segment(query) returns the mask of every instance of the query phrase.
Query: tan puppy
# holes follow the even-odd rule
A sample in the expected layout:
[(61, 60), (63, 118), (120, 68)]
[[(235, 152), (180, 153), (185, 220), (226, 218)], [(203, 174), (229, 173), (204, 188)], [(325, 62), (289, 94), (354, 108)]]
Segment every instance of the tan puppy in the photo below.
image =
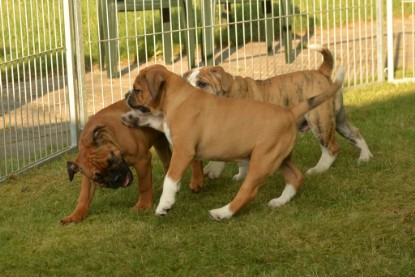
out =
[(211, 218), (217, 220), (229, 218), (253, 199), (264, 179), (278, 169), (282, 172), (286, 185), (280, 197), (271, 200), (268, 205), (274, 207), (280, 206), (286, 203), (296, 194), (303, 180), (302, 174), (292, 163), (290, 157), (297, 137), (297, 121), (309, 111), (334, 95), (341, 86), (344, 76), (342, 68), (339, 72), (336, 82), (325, 92), (309, 99), (288, 109), (272, 104), (249, 100), (230, 99), (219, 97), (200, 91), (189, 84), (181, 77), (169, 71), (161, 65), (154, 65), (142, 70), (134, 81), (133, 90), (129, 93), (127, 101), (130, 107), (141, 111), (164, 116), (163, 128), (166, 135), (173, 148), (172, 161), (164, 181), (162, 195), (156, 211), (156, 215), (164, 215), (170, 210), (175, 202), (176, 194), (180, 186), (180, 181), (186, 169), (192, 160), (250, 160), (250, 169), (236, 197), (228, 204), (221, 208), (209, 211)]
[[(320, 92), (328, 89), (332, 84), (330, 77), (333, 69), (333, 57), (328, 49), (319, 45), (312, 45), (308, 47), (321, 53), (325, 59), (318, 70), (309, 70), (296, 72), (278, 76), (265, 80), (254, 80), (248, 77), (233, 76), (223, 70), (221, 66), (204, 67), (187, 72), (184, 76), (190, 84), (213, 94), (230, 98), (249, 99), (272, 103), (286, 107), (291, 107)], [(327, 171), (334, 161), (339, 151), (335, 136), (335, 130), (361, 151), (358, 161), (367, 161), (373, 156), (364, 139), (360, 134), (358, 129), (351, 124), (347, 117), (346, 111), (343, 105), (343, 97), (340, 89), (335, 97), (309, 112), (302, 121), (305, 125), (299, 128), (303, 130), (309, 127), (319, 142), (322, 150), (322, 155), (316, 166), (308, 170), (307, 173), (315, 173)], [(211, 162), (205, 168), (205, 174), (212, 178), (218, 177), (224, 167), (224, 163)], [(244, 177), (247, 171), (246, 164), (234, 178), (238, 180)]]
[(139, 199), (134, 208), (136, 210), (152, 208), (153, 198), (151, 160), (150, 148), (154, 146), (166, 172), (169, 166), (171, 155), (171, 150), (168, 141), (162, 133), (150, 128), (140, 128), (130, 129), (123, 126), (120, 120), (121, 115), (131, 110), (124, 99), (108, 106), (89, 118), (79, 138), (79, 154), (74, 160), (67, 163), (69, 178), (72, 182), (75, 173), (79, 172), (83, 173), (81, 189), (76, 208), (72, 213), (61, 220), (62, 224), (81, 221), (86, 217), (97, 185), (114, 189), (130, 185), (133, 177), (128, 166), (134, 166), (138, 179)]

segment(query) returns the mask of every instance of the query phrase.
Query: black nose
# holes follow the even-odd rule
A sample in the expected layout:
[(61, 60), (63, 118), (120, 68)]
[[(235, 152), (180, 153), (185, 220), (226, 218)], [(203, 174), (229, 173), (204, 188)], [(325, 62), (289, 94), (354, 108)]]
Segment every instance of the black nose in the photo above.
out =
[(128, 99), (131, 95), (132, 94), (131, 90), (129, 91), (125, 94), (125, 99), (127, 99), (128, 101)]
[(121, 175), (119, 174), (117, 174), (113, 179), (114, 182), (119, 182), (121, 178)]

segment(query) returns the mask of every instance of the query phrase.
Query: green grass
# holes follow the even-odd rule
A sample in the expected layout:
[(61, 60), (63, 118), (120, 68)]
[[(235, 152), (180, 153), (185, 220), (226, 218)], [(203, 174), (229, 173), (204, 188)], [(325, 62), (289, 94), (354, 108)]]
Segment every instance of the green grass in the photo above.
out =
[[(58, 221), (74, 209), (80, 186), (80, 175), (70, 184), (66, 173), (65, 162), (76, 154), (70, 154), (37, 168), (11, 178), (0, 186), (0, 276), (283, 276), (412, 276), (415, 271), (415, 208), (414, 163), (415, 138), (413, 108), (415, 104), (415, 90), (413, 85), (391, 85), (385, 84), (350, 90), (345, 93), (345, 101), (352, 122), (359, 127), (375, 157), (369, 163), (357, 165), (357, 151), (340, 138), (341, 152), (335, 164), (327, 173), (306, 177), (301, 191), (290, 203), (279, 209), (268, 208), (265, 203), (283, 190), (282, 177), (278, 173), (268, 178), (255, 200), (230, 220), (219, 222), (209, 221), (208, 210), (222, 206), (232, 199), (241, 183), (232, 181), (231, 176), (236, 170), (236, 165), (228, 165), (222, 179), (206, 181), (206, 188), (199, 194), (192, 193), (187, 187), (189, 176), (187, 172), (173, 210), (164, 217), (155, 217), (153, 209), (148, 212), (136, 213), (131, 210), (137, 199), (136, 185), (118, 190), (97, 189), (89, 216), (81, 223), (62, 227)], [(299, 139), (295, 152), (296, 164), (304, 171), (315, 164), (320, 156), (319, 146), (311, 135), (307, 134)], [(155, 156), (153, 170), (156, 204), (160, 197), (163, 178), (160, 164)]]

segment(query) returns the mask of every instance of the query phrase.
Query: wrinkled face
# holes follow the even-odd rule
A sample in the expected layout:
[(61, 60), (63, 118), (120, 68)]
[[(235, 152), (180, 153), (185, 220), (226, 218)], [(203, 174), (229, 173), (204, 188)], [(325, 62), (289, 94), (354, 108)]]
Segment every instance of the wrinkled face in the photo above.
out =
[(154, 65), (140, 71), (134, 82), (133, 87), (126, 95), (127, 103), (132, 109), (138, 110), (144, 113), (150, 112), (157, 115), (161, 113), (159, 107), (163, 86), (165, 81), (165, 76), (168, 71), (162, 66), (158, 65)]
[(116, 189), (120, 187), (127, 187), (132, 183), (133, 179), (132, 173), (128, 165), (119, 149), (105, 138), (109, 134), (102, 134), (106, 132), (105, 127), (97, 127), (94, 131), (92, 140), (81, 135), (79, 147), (79, 156), (73, 161), (67, 161), (67, 169), (70, 181), (72, 181), (75, 173), (80, 172), (91, 181), (96, 183), (100, 186), (108, 188)]
[(218, 66), (206, 66), (204, 67), (190, 70), (183, 75), (183, 78), (193, 86), (201, 89), (209, 93), (220, 96), (227, 96), (227, 91), (231, 84), (232, 76), (224, 71), (222, 67)]

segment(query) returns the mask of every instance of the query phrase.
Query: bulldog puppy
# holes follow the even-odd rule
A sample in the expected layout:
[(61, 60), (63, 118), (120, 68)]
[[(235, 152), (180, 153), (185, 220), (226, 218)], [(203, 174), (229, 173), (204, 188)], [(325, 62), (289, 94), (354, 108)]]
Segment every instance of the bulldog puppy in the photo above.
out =
[(128, 186), (134, 181), (130, 166), (134, 167), (138, 180), (139, 198), (133, 210), (145, 210), (152, 207), (153, 197), (151, 157), (150, 148), (154, 146), (166, 173), (170, 163), (171, 155), (170, 146), (164, 134), (151, 128), (136, 128), (132, 129), (124, 127), (120, 120), (121, 115), (131, 110), (124, 99), (108, 106), (89, 118), (80, 136), (78, 146), (79, 152), (73, 161), (67, 161), (67, 171), (71, 182), (77, 172), (83, 173), (81, 189), (76, 208), (72, 213), (61, 220), (61, 224), (75, 223), (81, 221), (87, 216), (94, 193), (97, 185), (103, 187), (115, 189)]
[(156, 210), (156, 215), (164, 215), (170, 210), (175, 202), (176, 194), (180, 187), (180, 181), (189, 164), (194, 160), (220, 160), (224, 161), (241, 160), (250, 161), (250, 167), (246, 177), (236, 197), (228, 204), (221, 208), (210, 211), (210, 217), (215, 220), (228, 219), (254, 199), (262, 182), (278, 168), (282, 174), (286, 184), (281, 196), (268, 201), (268, 205), (272, 207), (278, 207), (285, 204), (296, 194), (302, 183), (303, 177), (301, 173), (291, 162), (291, 154), (295, 144), (297, 135), (297, 122), (309, 111), (333, 97), (340, 88), (344, 78), (344, 72), (342, 66), (339, 71), (335, 82), (326, 90), (319, 92), (315, 90), (315, 95), (296, 105), (286, 108), (268, 103), (250, 100), (229, 99), (202, 92), (192, 86), (181, 77), (171, 72), (161, 65), (154, 65), (141, 70), (136, 78), (132, 90), (128, 95), (127, 103), (132, 109), (151, 113), (156, 116), (164, 116), (163, 129), (173, 148), (172, 160), (164, 181), (162, 194)]
[[(305, 70), (277, 76), (264, 80), (255, 80), (249, 77), (233, 76), (219, 66), (208, 66), (192, 70), (184, 74), (184, 78), (192, 85), (212, 94), (229, 98), (248, 99), (271, 103), (287, 107), (291, 107), (314, 95), (316, 91), (325, 91), (332, 85), (331, 76), (333, 70), (334, 62), (331, 52), (326, 48), (320, 45), (310, 45), (309, 48), (319, 52), (323, 55), (324, 61), (317, 70)], [(335, 137), (336, 131), (360, 151), (358, 162), (368, 161), (373, 156), (367, 144), (357, 128), (349, 121), (343, 103), (343, 96), (340, 88), (336, 96), (308, 113), (298, 122), (302, 123), (299, 129), (304, 132), (310, 128), (320, 145), (322, 152), (321, 158), (315, 166), (307, 171), (307, 174), (323, 172), (329, 169), (335, 160), (339, 151), (339, 147)], [(210, 162), (204, 169), (206, 175), (211, 178), (219, 177), (224, 167), (224, 162)], [(243, 178), (247, 171), (246, 163), (233, 178), (238, 180)], [(237, 111), (238, 115), (245, 111)]]

